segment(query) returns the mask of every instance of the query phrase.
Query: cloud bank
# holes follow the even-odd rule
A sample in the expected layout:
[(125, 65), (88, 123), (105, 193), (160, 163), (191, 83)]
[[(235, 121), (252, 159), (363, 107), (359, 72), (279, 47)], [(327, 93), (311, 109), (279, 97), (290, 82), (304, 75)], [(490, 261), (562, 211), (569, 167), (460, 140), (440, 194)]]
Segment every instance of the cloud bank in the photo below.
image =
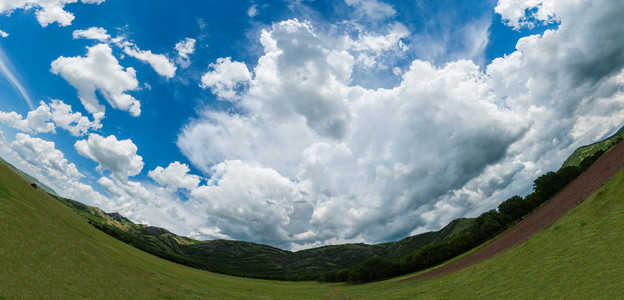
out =
[[(196, 55), (194, 38), (176, 39), (175, 54), (154, 54), (121, 37), (113, 38), (99, 26), (73, 32), (73, 37), (94, 40), (84, 56), (60, 57), (52, 63), (51, 70), (73, 86), (91, 119), (58, 99), (35, 107), (25, 116), (12, 112), (0, 112), (0, 121), (21, 131), (12, 142), (0, 142), (0, 149), (20, 160), (69, 197), (97, 204), (110, 211), (118, 211), (135, 221), (169, 228), (178, 233), (202, 239), (224, 238), (254, 241), (291, 249), (347, 242), (384, 242), (429, 230), (436, 230), (457, 217), (477, 215), (511, 196), (529, 191), (531, 181), (544, 172), (557, 169), (565, 157), (577, 147), (600, 138), (624, 121), (624, 3), (606, 0), (588, 1), (499, 1), (495, 9), (505, 24), (518, 31), (551, 23), (553, 29), (519, 39), (515, 51), (486, 65), (483, 58), (491, 22), (487, 17), (457, 29), (461, 33), (445, 36), (429, 50), (419, 48), (417, 41), (429, 46), (428, 37), (397, 21), (398, 9), (377, 0), (350, 0), (345, 2), (354, 19), (328, 25), (294, 19), (279, 21), (257, 32), (261, 52), (256, 61), (226, 56), (211, 60), (197, 76), (197, 86), (215, 95), (216, 105), (199, 105), (196, 117), (187, 122), (178, 135), (177, 146), (192, 165), (176, 160), (167, 165), (149, 167), (140, 154), (146, 152), (131, 140), (99, 132), (106, 108), (100, 101), (139, 117), (142, 106), (131, 94), (140, 87), (133, 67), (123, 68), (113, 53), (113, 48), (150, 65), (161, 76), (172, 79), (178, 67), (189, 68), (191, 55)], [(102, 194), (80, 182), (87, 179), (52, 143), (31, 135), (53, 132), (60, 127), (81, 138), (73, 144), (77, 153), (93, 161)], [(457, 36), (465, 37), (460, 51), (440, 50)], [(383, 72), (392, 73), (393, 79), (377, 85), (367, 83), (384, 80)], [(374, 21), (384, 26), (369, 26)]]
[[(202, 79), (202, 86), (235, 105), (237, 113), (206, 109), (199, 118), (184, 126), (177, 144), (189, 160), (211, 178), (209, 184), (194, 190), (191, 202), (207, 216), (206, 227), (217, 227), (220, 235), (264, 242), (284, 247), (296, 247), (325, 244), (334, 240), (379, 242), (403, 237), (408, 234), (438, 228), (454, 218), (478, 213), (517, 193), (524, 193), (537, 175), (558, 168), (563, 153), (569, 153), (583, 142), (599, 138), (622, 120), (623, 21), (616, 17), (624, 11), (624, 5), (610, 1), (543, 1), (530, 7), (511, 1), (500, 1), (497, 10), (510, 27), (531, 26), (526, 22), (561, 22), (558, 29), (518, 40), (516, 52), (495, 60), (483, 69), (470, 60), (459, 60), (438, 66), (414, 59), (395, 88), (371, 90), (352, 84), (351, 73), (365, 62), (355, 56), (364, 49), (383, 52), (390, 48), (365, 35), (352, 43), (316, 30), (311, 24), (294, 19), (277, 23), (262, 32), (260, 40), (265, 51), (252, 71), (243, 63), (224, 58), (216, 61)], [(376, 3), (352, 1), (352, 5), (366, 13), (366, 8)], [(401, 40), (402, 31), (394, 30), (387, 40)], [(270, 220), (260, 226), (258, 219)]]

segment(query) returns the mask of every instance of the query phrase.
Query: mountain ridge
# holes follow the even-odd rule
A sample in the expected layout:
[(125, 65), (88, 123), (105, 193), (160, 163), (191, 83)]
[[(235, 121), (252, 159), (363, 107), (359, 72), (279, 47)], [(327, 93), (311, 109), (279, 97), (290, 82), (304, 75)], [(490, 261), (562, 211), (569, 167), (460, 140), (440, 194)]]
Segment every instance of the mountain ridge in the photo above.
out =
[(177, 235), (163, 228), (134, 223), (117, 213), (106, 213), (100, 209), (77, 201), (52, 195), (58, 200), (71, 208), (87, 220), (93, 226), (121, 240), (149, 253), (186, 265), (219, 273), (246, 277), (291, 280), (314, 280), (325, 273), (345, 270), (357, 265), (368, 258), (377, 256), (389, 259), (397, 259), (424, 246), (448, 240), (470, 228), (475, 219), (461, 218), (453, 221), (443, 228), (437, 231), (428, 232), (404, 238), (399, 241), (372, 245), (361, 243), (331, 245), (295, 251), (289, 251), (266, 245), (243, 241), (223, 240), (200, 241)]

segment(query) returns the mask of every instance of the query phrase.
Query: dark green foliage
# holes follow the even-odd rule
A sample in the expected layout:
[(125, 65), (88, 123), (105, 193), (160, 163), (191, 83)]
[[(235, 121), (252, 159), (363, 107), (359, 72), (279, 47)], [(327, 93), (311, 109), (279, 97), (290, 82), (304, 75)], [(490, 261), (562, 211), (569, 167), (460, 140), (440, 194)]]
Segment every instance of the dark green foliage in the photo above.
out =
[(349, 272), (348, 281), (352, 283), (358, 283), (369, 282), (375, 280), (383, 279), (393, 277), (401, 273), (400, 266), (398, 262), (392, 261), (379, 257), (375, 257), (367, 259), (361, 266), (352, 268)]
[[(583, 169), (587, 169), (607, 151), (604, 149), (600, 149), (593, 154), (585, 158), (581, 161), (580, 166)], [(617, 139), (621, 139), (623, 137), (620, 137)]]
[(546, 200), (550, 198), (556, 194), (559, 190), (558, 183), (558, 177), (556, 173), (551, 171), (538, 177), (534, 182), (534, 191), (541, 199)]
[(504, 223), (508, 224), (520, 219), (524, 216), (531, 212), (532, 208), (530, 204), (525, 201), (522, 197), (518, 196), (514, 196), (499, 204), (498, 210)]
[(501, 231), (504, 227), (506, 225), (500, 215), (496, 210), (490, 210), (480, 215), (476, 220), (471, 231), (478, 237), (485, 240), (486, 239), (492, 237)]
[(349, 269), (360, 264), (368, 258), (378, 256), (388, 260), (398, 259), (426, 245), (448, 240), (471, 227), (473, 219), (456, 219), (439, 231), (426, 233), (406, 238), (397, 242), (374, 245), (360, 244), (352, 244), (329, 246), (292, 252), (268, 246), (248, 242), (223, 240), (205, 241), (198, 241), (178, 236), (162, 228), (136, 224), (117, 213), (105, 213), (99, 209), (72, 200), (56, 197), (61, 202), (71, 207), (79, 214), (88, 220), (91, 225), (118, 239), (144, 251), (180, 264), (224, 274), (255, 278), (285, 280), (315, 280), (332, 282), (337, 281), (343, 282), (348, 280)]
[[(428, 268), (443, 262), (463, 253), (497, 235), (512, 226), (554, 196), (569, 183), (577, 177), (597, 160), (610, 148), (622, 140), (621, 135), (605, 149), (596, 151), (582, 160), (579, 166), (572, 165), (562, 167), (556, 172), (548, 172), (534, 180), (534, 191), (525, 197), (514, 196), (500, 203), (498, 210), (492, 210), (485, 212), (476, 218), (468, 230), (446, 241), (426, 245), (406, 255), (402, 258), (393, 261), (377, 257), (373, 257), (362, 264), (349, 270), (348, 283), (359, 283), (379, 280)], [(326, 281), (344, 281), (344, 278), (339, 278), (334, 274), (326, 274), (321, 280)]]

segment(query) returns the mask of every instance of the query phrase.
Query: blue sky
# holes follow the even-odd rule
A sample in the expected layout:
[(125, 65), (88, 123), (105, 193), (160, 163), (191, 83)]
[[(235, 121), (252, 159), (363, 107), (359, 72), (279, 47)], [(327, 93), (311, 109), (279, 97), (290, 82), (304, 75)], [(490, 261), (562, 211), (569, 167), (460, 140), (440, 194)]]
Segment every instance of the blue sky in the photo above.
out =
[(175, 1), (63, 0), (52, 3), (41, 0), (0, 0), (0, 155), (55, 189), (59, 194), (126, 215), (134, 221), (168, 228), (176, 233), (200, 239), (239, 239), (292, 249), (347, 242), (381, 243), (439, 228), (457, 217), (475, 216), (515, 194), (525, 195), (537, 175), (557, 168), (576, 147), (596, 140), (623, 125), (624, 45), (623, 4), (612, 1), (465, 1), (391, 1), (369, 0), (319, 1)]

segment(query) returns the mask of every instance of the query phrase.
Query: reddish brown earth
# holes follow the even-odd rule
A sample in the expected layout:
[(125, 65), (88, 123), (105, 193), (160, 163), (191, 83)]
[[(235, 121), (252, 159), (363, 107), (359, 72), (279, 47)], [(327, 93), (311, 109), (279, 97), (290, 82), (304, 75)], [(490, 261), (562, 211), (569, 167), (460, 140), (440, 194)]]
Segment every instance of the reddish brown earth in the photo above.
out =
[(570, 210), (594, 193), (619, 171), (624, 168), (624, 143), (620, 143), (607, 153), (593, 165), (556, 195), (542, 207), (512, 228), (477, 250), (457, 260), (427, 272), (402, 280), (405, 281), (445, 274), (453, 272), (483, 261), (505, 250), (522, 243), (543, 228), (552, 224)]

